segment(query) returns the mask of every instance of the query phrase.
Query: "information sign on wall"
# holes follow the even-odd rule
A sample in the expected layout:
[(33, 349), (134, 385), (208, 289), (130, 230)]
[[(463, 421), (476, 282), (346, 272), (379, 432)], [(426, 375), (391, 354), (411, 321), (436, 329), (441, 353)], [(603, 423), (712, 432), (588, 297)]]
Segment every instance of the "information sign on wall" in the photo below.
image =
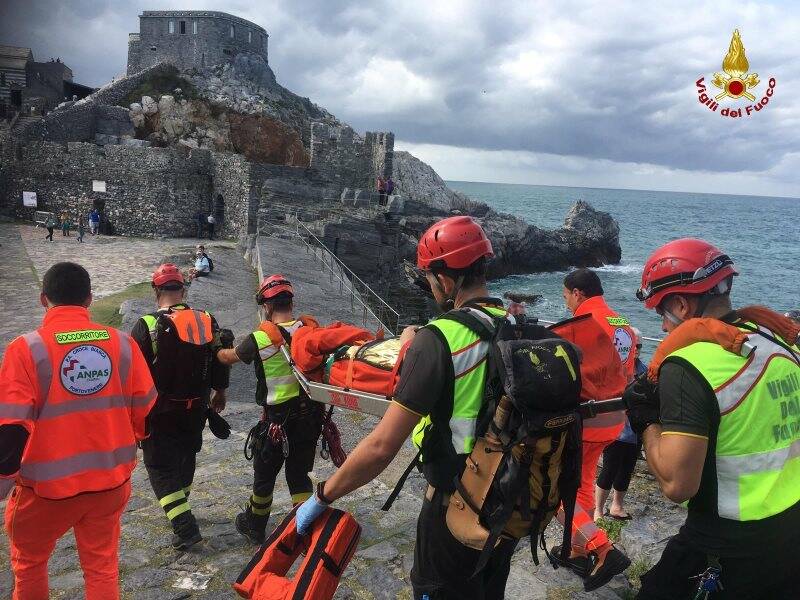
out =
[(93, 180), (92, 183), (92, 191), (97, 192), (106, 192), (106, 182), (101, 180)]
[(37, 208), (37, 193), (35, 192), (23, 191), (22, 197), (23, 201), (23, 207), (30, 207)]

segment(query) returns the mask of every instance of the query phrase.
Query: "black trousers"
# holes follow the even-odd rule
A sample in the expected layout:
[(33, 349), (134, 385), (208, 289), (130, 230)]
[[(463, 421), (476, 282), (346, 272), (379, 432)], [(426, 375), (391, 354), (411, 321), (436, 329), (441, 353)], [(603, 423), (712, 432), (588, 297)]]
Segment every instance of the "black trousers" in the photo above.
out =
[(50, 239), (50, 241), (53, 241), (53, 237), (54, 229), (53, 227), (47, 227), (48, 235), (44, 238), (46, 239)]
[(622, 492), (627, 491), (642, 445), (641, 441), (637, 443), (622, 442), (617, 440), (607, 446), (603, 452), (603, 466), (597, 478), (597, 486), (605, 490), (613, 489)]
[(187, 537), (197, 532), (197, 523), (191, 512), (188, 498), (194, 475), (196, 463), (196, 454), (200, 451), (202, 444), (202, 432), (205, 425), (205, 403), (199, 403), (190, 410), (179, 409), (153, 414), (149, 418), (150, 437), (142, 441), (143, 457), (151, 485), (175, 532), (183, 537)]
[[(785, 547), (772, 547), (766, 539), (763, 548), (753, 549), (758, 555), (744, 558), (718, 558), (722, 570), (720, 579), (725, 589), (710, 595), (710, 600), (791, 600), (799, 597), (795, 576), (800, 563), (795, 548)], [(637, 600), (672, 600), (693, 598), (698, 587), (697, 581), (689, 579), (703, 572), (708, 568), (708, 556), (697, 549), (681, 531), (668, 542), (658, 563), (641, 577), (642, 588), (637, 596)]]
[(299, 397), (277, 406), (270, 406), (265, 409), (267, 422), (282, 424), (288, 443), (288, 456), (284, 457), (282, 445), (273, 445), (266, 437), (260, 452), (255, 452), (253, 460), (254, 474), (253, 495), (250, 502), (251, 508), (256, 515), (267, 516), (271, 509), (273, 492), (277, 477), (285, 463), (285, 476), (293, 504), (305, 501), (313, 492), (313, 484), (308, 474), (313, 468), (317, 444), (321, 430), (323, 406), (309, 399)]
[(486, 567), (475, 578), (471, 577), (481, 551), (464, 546), (452, 536), (445, 522), (446, 507), (442, 503), (442, 495), (437, 491), (431, 500), (425, 499), (418, 519), (414, 563), (410, 576), (415, 600), (503, 600), (506, 583), (509, 575), (511, 559), (518, 540), (503, 540), (495, 549)]

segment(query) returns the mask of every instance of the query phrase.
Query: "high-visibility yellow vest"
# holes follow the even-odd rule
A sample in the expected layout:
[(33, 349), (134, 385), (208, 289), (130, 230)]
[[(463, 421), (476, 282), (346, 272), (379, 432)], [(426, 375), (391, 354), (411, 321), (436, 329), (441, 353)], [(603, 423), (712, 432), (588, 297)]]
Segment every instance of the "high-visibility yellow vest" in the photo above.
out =
[[(267, 334), (260, 329), (252, 333), (257, 343), (267, 389), (266, 405), (278, 405), (298, 396), (300, 392), (300, 385), (292, 372), (288, 361), (280, 350), (280, 346), (272, 342)], [(291, 335), (304, 325), (299, 319), (290, 322), (278, 324)]]
[[(747, 357), (739, 356), (711, 342), (697, 342), (668, 355), (684, 359), (696, 368), (714, 391), (721, 416), (716, 445), (717, 507), (720, 517), (741, 521), (761, 520), (780, 513), (800, 502), (800, 365), (786, 348), (756, 333), (748, 333), (748, 341), (756, 347)], [(793, 351), (800, 356), (800, 348), (793, 346)], [(761, 327), (761, 331), (774, 336), (768, 329)]]
[[(456, 454), (470, 454), (475, 443), (477, 419), (483, 402), (486, 373), (486, 360), (491, 342), (481, 340), (479, 336), (465, 325), (446, 318), (438, 318), (429, 323), (429, 327), (434, 327), (440, 331), (446, 340), (452, 357), (454, 378), (453, 391), (453, 409), (449, 421), (452, 444)], [(422, 447), (425, 435), (437, 435), (429, 432), (432, 422), (431, 415), (427, 415), (420, 420), (413, 432), (412, 441), (418, 449)], [(494, 328), (493, 320), (479, 309), (470, 309), (471, 314), (484, 320)], [(503, 317), (508, 315), (504, 309), (484, 306), (484, 310), (496, 316)]]

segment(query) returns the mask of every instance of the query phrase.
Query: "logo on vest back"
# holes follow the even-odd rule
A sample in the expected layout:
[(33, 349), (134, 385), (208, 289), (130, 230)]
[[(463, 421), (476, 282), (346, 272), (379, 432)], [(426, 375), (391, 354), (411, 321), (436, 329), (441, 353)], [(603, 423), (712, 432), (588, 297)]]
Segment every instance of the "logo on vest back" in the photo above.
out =
[(112, 363), (108, 354), (102, 349), (93, 345), (83, 345), (75, 348), (66, 354), (60, 368), (60, 377), (63, 387), (71, 393), (78, 395), (87, 395), (96, 393), (103, 389), (108, 382), (112, 372)]
[(617, 328), (614, 332), (614, 344), (622, 362), (624, 363), (627, 361), (633, 346), (633, 340), (631, 335), (627, 329), (623, 328)]

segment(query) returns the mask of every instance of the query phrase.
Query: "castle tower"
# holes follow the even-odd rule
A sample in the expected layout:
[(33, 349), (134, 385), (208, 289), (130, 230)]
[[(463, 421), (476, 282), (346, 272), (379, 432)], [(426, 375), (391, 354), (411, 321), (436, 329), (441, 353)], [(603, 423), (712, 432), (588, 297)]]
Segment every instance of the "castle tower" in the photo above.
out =
[(163, 61), (174, 64), (181, 70), (206, 67), (231, 61), (237, 54), (246, 53), (257, 54), (268, 60), (268, 34), (263, 28), (249, 21), (223, 12), (211, 11), (144, 11), (140, 16), (140, 32), (129, 34), (127, 74), (132, 74)]

